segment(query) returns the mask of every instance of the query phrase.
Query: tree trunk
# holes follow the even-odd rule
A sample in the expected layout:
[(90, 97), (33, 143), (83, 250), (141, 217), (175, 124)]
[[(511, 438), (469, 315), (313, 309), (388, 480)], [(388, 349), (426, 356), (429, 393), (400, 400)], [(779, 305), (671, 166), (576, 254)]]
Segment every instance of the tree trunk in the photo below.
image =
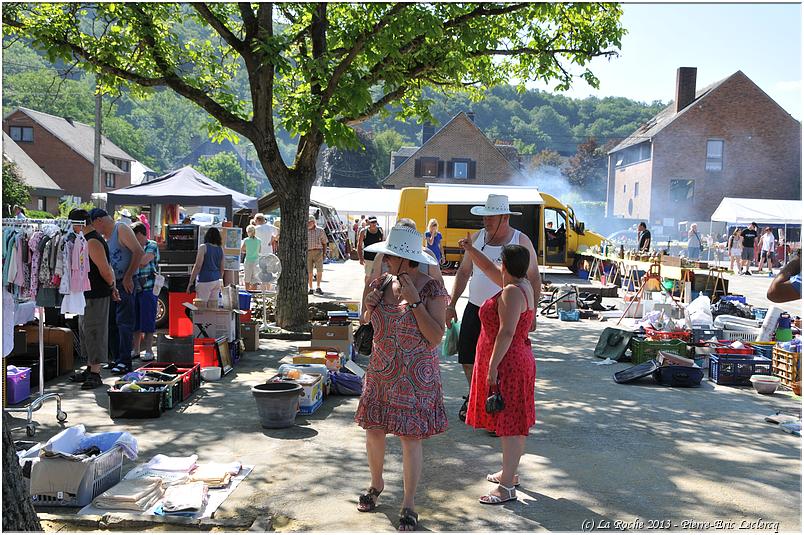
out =
[(276, 305), (276, 320), (278, 325), (287, 330), (304, 330), (308, 327), (307, 272), (306, 262), (307, 240), (307, 222), (309, 210), (311, 182), (306, 178), (291, 177), (286, 188), (276, 189), (280, 204), (281, 223), (278, 255), (283, 268), (278, 283), (279, 287)]
[(3, 464), (2, 491), (3, 495), (2, 528), (3, 532), (43, 531), (23, 480), (22, 474), (6, 418), (3, 418), (3, 432), (2, 446), (3, 454)]

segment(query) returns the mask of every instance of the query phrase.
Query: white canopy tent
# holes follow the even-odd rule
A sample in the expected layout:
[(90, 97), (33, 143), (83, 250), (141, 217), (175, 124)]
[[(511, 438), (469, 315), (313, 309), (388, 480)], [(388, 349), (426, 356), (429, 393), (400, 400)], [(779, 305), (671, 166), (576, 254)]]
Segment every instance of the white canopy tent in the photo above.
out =
[(311, 192), (311, 198), (328, 204), (336, 209), (338, 214), (346, 218), (346, 222), (353, 221), (363, 215), (377, 217), (383, 228), (390, 228), (395, 222), (399, 206), (400, 190), (331, 187), (313, 186)]
[[(710, 218), (710, 234), (711, 232), (711, 221), (716, 221), (736, 224), (747, 225), (751, 223), (784, 225), (785, 240), (787, 238), (787, 225), (802, 225), (802, 200), (764, 199), (734, 198), (725, 197)], [(785, 247), (785, 262), (786, 264), (787, 247)]]

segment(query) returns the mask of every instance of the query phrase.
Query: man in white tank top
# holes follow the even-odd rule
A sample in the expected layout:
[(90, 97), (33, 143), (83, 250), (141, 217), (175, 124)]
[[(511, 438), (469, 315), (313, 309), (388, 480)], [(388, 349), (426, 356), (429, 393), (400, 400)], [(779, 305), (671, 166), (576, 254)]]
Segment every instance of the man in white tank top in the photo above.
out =
[[(447, 308), (446, 324), (449, 329), (452, 321), (457, 321), (456, 304), (469, 283), (469, 300), (462, 316), (458, 347), (458, 360), (462, 365), (468, 383), (471, 384), (475, 353), (481, 327), (478, 312), (484, 301), (501, 291), (501, 286), (487, 277), (483, 272), (475, 267), (469, 255), (464, 256), (455, 277), (450, 304)], [(482, 216), (484, 228), (473, 234), (471, 238), (476, 248), (497, 264), (501, 265), (501, 253), (504, 246), (510, 244), (518, 244), (527, 248), (531, 256), (527, 277), (533, 287), (535, 302), (539, 302), (541, 282), (537, 258), (532, 242), (525, 234), (511, 227), (509, 223), (510, 215), (522, 215), (518, 212), (511, 212), (507, 195), (490, 194), (484, 206), (475, 206), (470, 210), (473, 215)], [(464, 421), (468, 397), (466, 395), (464, 404), (459, 412), (460, 419)], [(531, 331), (535, 328), (535, 315)]]

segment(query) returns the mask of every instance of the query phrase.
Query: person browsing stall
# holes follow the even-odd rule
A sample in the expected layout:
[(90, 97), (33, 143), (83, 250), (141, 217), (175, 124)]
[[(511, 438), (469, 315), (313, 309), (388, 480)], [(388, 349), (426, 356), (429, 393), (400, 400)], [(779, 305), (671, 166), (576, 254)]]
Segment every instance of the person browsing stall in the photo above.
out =
[(217, 227), (210, 227), (205, 234), (203, 244), (199, 246), (196, 258), (190, 276), (190, 280), (186, 292), (190, 293), (192, 286), (196, 287), (196, 298), (203, 301), (213, 300), (218, 298), (221, 288), (224, 271), (224, 264), (221, 233)]
[[(487, 481), (498, 484), (490, 493), (479, 498), (480, 503), (494, 505), (517, 499), (515, 488), (520, 483), (516, 473), (530, 428), (535, 422), (534, 388), (536, 368), (528, 333), (535, 311), (534, 291), (527, 277), (530, 255), (528, 249), (520, 245), (505, 245), (501, 251), (502, 265), (498, 266), (478, 250), (472, 242), (471, 235), (467, 233), (467, 237), (459, 243), (480, 270), (501, 286), (502, 290), (485, 301), (479, 311), (481, 326), (466, 418), (466, 424), (476, 428), (484, 428), (500, 437), (502, 453), (502, 469), (486, 476)], [(499, 393), (504, 406), (490, 413), (486, 402), (491, 393)]]
[[(481, 329), (479, 310), (483, 303), (501, 290), (499, 280), (490, 279), (472, 260), (472, 255), (465, 254), (455, 277), (450, 304), (447, 308), (446, 326), (457, 320), (456, 304), (469, 283), (469, 300), (463, 312), (458, 343), (458, 361), (462, 366), (467, 381), (471, 387), (477, 345)], [(471, 214), (483, 217), (483, 228), (471, 235), (471, 240), (479, 251), (497, 265), (502, 263), (502, 250), (505, 245), (521, 245), (529, 251), (531, 260), (527, 270), (527, 277), (531, 284), (537, 303), (540, 295), (541, 281), (536, 254), (531, 241), (526, 235), (510, 226), (510, 215), (522, 215), (510, 209), (508, 197), (504, 195), (490, 194), (484, 206), (475, 206), (470, 210)], [(465, 419), (469, 396), (465, 396), (463, 404), (459, 411), (459, 419)], [(535, 314), (530, 329), (535, 329)]]
[(442, 243), (443, 237), (439, 230), (439, 222), (434, 218), (428, 222), (428, 230), (425, 234), (427, 249), (430, 250), (438, 262), (441, 263), (444, 256), (443, 246)]
[(415, 531), (418, 526), (418, 515), (415, 511), (415, 497), (423, 466), (422, 440), (447, 430), (448, 420), (444, 407), (439, 365), (438, 347), (443, 335), (447, 292), (443, 285), (418, 269), (419, 264), (435, 264), (435, 259), (422, 252), (423, 236), (415, 229), (399, 225), (391, 229), (387, 240), (367, 247), (369, 252), (382, 253), (389, 266), (389, 273), (373, 281), (364, 307), (362, 321), (372, 323), (374, 330), (374, 346), (364, 379), (364, 384), (355, 420), (366, 432), (366, 446), (371, 482), (367, 491), (359, 497), (358, 511), (373, 511), (385, 486), (383, 471), (387, 434), (399, 435), (402, 446), (403, 482), (403, 497), (399, 520), (399, 531)]
[[(370, 276), (375, 258), (375, 254), (369, 251), (365, 251), (366, 247), (383, 241), (383, 230), (378, 224), (376, 217), (372, 216), (366, 220), (366, 226), (361, 229), (358, 234), (358, 244), (357, 242), (358, 257), (360, 264), (364, 266), (366, 277)], [(370, 279), (365, 282), (370, 282)]]
[(121, 300), (112, 303), (110, 311), (114, 324), (110, 329), (111, 352), (114, 362), (112, 374), (121, 375), (132, 371), (132, 344), (135, 325), (135, 294), (134, 275), (139, 270), (144, 251), (129, 225), (120, 221), (115, 222), (104, 209), (94, 208), (89, 213), (89, 218), (92, 224), (106, 239), (109, 252), (109, 260), (115, 274), (116, 286)]
[(159, 270), (158, 263), (160, 258), (157, 243), (147, 238), (147, 227), (139, 221), (130, 225), (135, 236), (144, 250), (144, 254), (140, 262), (140, 269), (136, 272), (135, 283), (136, 292), (135, 297), (135, 325), (132, 346), (132, 358), (138, 358), (142, 349), (145, 355), (142, 360), (147, 361), (154, 360), (153, 347), (153, 340), (156, 329), (157, 297), (154, 293), (156, 275)]
[(645, 222), (640, 222), (637, 228), (638, 236), (638, 252), (649, 252), (651, 245), (651, 233), (647, 226)]
[(317, 272), (316, 286), (315, 293), (319, 295), (323, 294), (321, 287), (323, 275), (323, 267), (324, 253), (328, 243), (328, 240), (322, 227), (317, 226), (315, 216), (309, 215), (307, 225), (307, 235), (308, 239), (307, 250), (308, 294), (311, 295), (314, 293), (313, 286), (313, 269)]
[(241, 247), (241, 254), (245, 254), (244, 263), (244, 282), (247, 290), (255, 290), (259, 281), (257, 280), (256, 275), (257, 264), (259, 260), (261, 248), (261, 239), (256, 237), (256, 229), (254, 225), (248, 225), (246, 229), (247, 236), (243, 241)]

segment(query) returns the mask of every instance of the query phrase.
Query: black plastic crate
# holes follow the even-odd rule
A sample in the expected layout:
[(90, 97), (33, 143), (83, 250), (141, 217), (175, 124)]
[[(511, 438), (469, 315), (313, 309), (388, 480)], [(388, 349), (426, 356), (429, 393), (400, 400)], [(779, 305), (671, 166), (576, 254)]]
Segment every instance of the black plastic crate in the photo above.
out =
[(702, 341), (710, 341), (713, 337), (717, 340), (723, 340), (723, 329), (712, 329), (692, 328), (692, 342), (695, 343)]
[(743, 355), (711, 354), (709, 358), (709, 380), (721, 385), (727, 385), (746, 386), (750, 385), (750, 377), (755, 374), (760, 375), (772, 375), (772, 362), (769, 358), (753, 355)]
[(112, 419), (123, 418), (137, 419), (150, 418), (157, 418), (161, 416), (165, 403), (164, 398), (167, 394), (167, 388), (162, 387), (159, 391), (151, 392), (135, 392), (127, 391), (123, 392), (111, 390), (107, 391), (109, 398), (109, 414)]
[[(162, 398), (163, 406), (163, 410), (169, 410), (182, 401), (182, 382), (179, 376), (171, 381), (163, 381), (145, 379), (134, 383), (145, 388), (158, 387), (165, 387), (165, 393)], [(114, 384), (118, 388), (128, 382), (119, 381)]]

